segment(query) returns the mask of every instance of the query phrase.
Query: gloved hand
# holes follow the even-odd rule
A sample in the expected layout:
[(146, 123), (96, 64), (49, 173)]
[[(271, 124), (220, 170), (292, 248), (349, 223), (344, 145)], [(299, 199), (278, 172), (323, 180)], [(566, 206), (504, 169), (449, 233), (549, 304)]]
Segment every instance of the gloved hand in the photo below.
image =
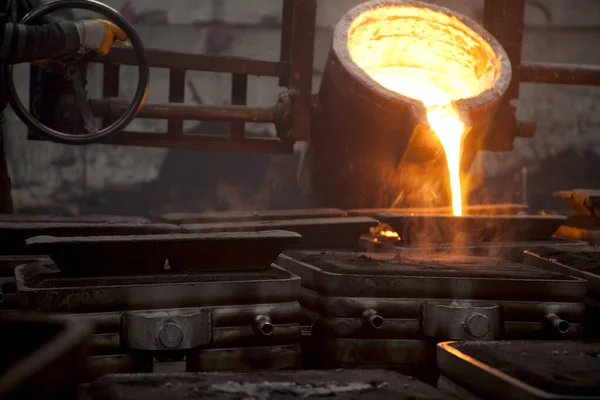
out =
[(88, 50), (97, 52), (103, 55), (109, 52), (113, 42), (118, 41), (124, 42), (127, 38), (126, 34), (118, 27), (114, 24), (105, 20), (98, 19), (94, 20), (89, 20), (79, 21), (75, 23), (79, 34), (82, 48)]

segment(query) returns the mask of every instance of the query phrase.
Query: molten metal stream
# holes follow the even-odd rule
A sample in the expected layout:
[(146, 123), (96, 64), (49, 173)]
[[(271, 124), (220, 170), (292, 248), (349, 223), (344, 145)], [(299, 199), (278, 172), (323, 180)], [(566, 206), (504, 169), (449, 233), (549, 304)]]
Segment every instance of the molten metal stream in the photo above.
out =
[[(384, 71), (368, 71), (369, 75), (382, 86), (411, 98), (421, 101), (426, 108), (429, 125), (440, 141), (445, 152), (449, 174), (452, 197), (453, 216), (462, 216), (463, 212), (462, 205), (462, 194), (460, 176), (460, 161), (462, 140), (465, 130), (465, 126), (451, 101), (455, 99), (451, 90), (445, 91), (443, 86), (449, 89), (454, 89), (448, 85), (437, 85), (430, 73), (431, 71), (397, 67), (392, 69), (387, 67)], [(445, 78), (452, 81), (452, 76)]]
[(492, 87), (495, 80), (495, 61), (484, 56), (494, 53), (488, 44), (479, 36), (455, 17), (432, 9), (408, 6), (384, 6), (362, 13), (353, 23), (348, 36), (348, 47), (353, 61), (381, 86), (410, 98), (421, 101), (426, 109), (428, 123), (445, 151), (452, 195), (453, 215), (462, 216), (462, 194), (460, 176), (460, 165), (462, 141), (466, 128), (453, 102), (457, 100), (476, 96)]

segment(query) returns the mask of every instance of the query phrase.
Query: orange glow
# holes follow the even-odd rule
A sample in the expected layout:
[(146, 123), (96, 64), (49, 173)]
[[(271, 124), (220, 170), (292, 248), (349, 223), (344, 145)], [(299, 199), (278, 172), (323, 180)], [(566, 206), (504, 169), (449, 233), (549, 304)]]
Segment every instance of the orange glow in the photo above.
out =
[[(374, 236), (381, 236), (390, 239), (402, 240), (401, 239), (398, 233), (393, 230), (389, 225), (385, 224), (380, 224), (376, 227), (374, 227), (370, 228), (370, 233)], [(376, 237), (374, 241), (377, 241)]]
[(466, 124), (455, 104), (456, 100), (477, 96), (493, 86), (499, 66), (497, 57), (489, 44), (456, 17), (427, 8), (397, 5), (390, 5), (373, 9), (361, 14), (354, 20), (348, 35), (348, 47), (352, 60), (377, 83), (390, 90), (421, 102), (425, 108), (429, 125), (445, 151), (450, 181), (453, 214), (459, 217), (463, 213), (460, 165), (463, 138), (466, 131)]

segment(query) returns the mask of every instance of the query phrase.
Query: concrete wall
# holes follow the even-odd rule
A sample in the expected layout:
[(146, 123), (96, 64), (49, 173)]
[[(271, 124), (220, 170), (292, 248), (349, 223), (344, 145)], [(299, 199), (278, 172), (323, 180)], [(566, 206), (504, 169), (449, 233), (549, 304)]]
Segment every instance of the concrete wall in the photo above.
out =
[[(23, 125), (9, 112), (8, 150), (11, 172), (15, 186), (15, 199), (18, 206), (64, 202), (78, 194), (122, 186), (129, 187), (155, 179), (165, 158), (166, 150), (112, 146), (94, 146), (78, 148), (40, 142), (26, 142)], [(280, 21), (282, 0), (224, 0), (219, 8), (215, 9), (216, 2), (209, 0), (132, 0), (137, 13), (165, 10), (169, 26), (137, 26), (147, 47), (199, 53), (204, 52), (207, 29), (193, 24), (214, 20), (215, 16), (226, 21), (245, 25), (237, 30), (227, 54), (276, 60), (279, 52), (279, 30), (265, 27), (265, 21)], [(597, 88), (542, 85), (523, 85), (519, 106), (519, 117), (538, 123), (537, 136), (532, 139), (519, 139), (512, 153), (483, 153), (478, 167), (487, 175), (497, 175), (519, 165), (538, 165), (541, 160), (568, 147), (587, 149), (593, 148), (600, 153), (600, 114), (596, 110), (600, 93)], [(524, 61), (559, 62), (600, 65), (600, 53), (594, 50), (600, 39), (600, 4), (593, 0), (543, 0), (540, 8), (533, 1), (528, 7), (524, 51)], [(323, 66), (330, 41), (330, 31), (340, 17), (360, 0), (321, 0), (319, 4), (315, 64), (317, 71)], [(230, 84), (227, 75), (211, 73), (189, 73), (188, 77), (200, 91), (205, 104), (225, 104), (229, 102)], [(251, 78), (249, 90), (249, 105), (272, 105), (281, 89), (274, 78)], [(163, 102), (168, 99), (168, 71), (153, 70), (148, 102)], [(432, 2), (449, 7), (475, 18), (481, 17), (482, 0), (438, 0)], [(135, 71), (130, 69), (123, 72), (122, 96), (129, 99), (135, 86)], [(152, 131), (165, 130), (166, 124), (155, 121), (135, 121), (136, 129)], [(17, 83), (24, 91), (27, 86), (26, 72), (21, 68), (17, 76)], [(108, 4), (118, 9), (125, 0), (104, 0)], [(319, 77), (316, 73), (313, 88), (318, 89)], [(191, 93), (186, 93), (186, 100), (192, 102)], [(92, 97), (100, 95), (90, 90)]]

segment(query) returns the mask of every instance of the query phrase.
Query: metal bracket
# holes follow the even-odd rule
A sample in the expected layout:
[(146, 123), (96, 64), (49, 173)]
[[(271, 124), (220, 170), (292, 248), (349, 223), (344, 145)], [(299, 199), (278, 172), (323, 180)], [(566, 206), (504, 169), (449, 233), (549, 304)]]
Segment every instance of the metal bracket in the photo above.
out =
[(421, 305), (421, 330), (425, 336), (433, 338), (442, 338), (448, 340), (495, 340), (500, 339), (503, 334), (504, 329), (503, 306), (494, 304), (479, 306), (473, 306), (467, 303), (462, 303), (457, 302), (449, 303), (438, 303), (426, 302)]
[(124, 312), (121, 318), (121, 341), (123, 345), (135, 350), (156, 351), (188, 350), (209, 344), (212, 340), (212, 318), (210, 309), (199, 309), (191, 310), (182, 310), (138, 311)]

